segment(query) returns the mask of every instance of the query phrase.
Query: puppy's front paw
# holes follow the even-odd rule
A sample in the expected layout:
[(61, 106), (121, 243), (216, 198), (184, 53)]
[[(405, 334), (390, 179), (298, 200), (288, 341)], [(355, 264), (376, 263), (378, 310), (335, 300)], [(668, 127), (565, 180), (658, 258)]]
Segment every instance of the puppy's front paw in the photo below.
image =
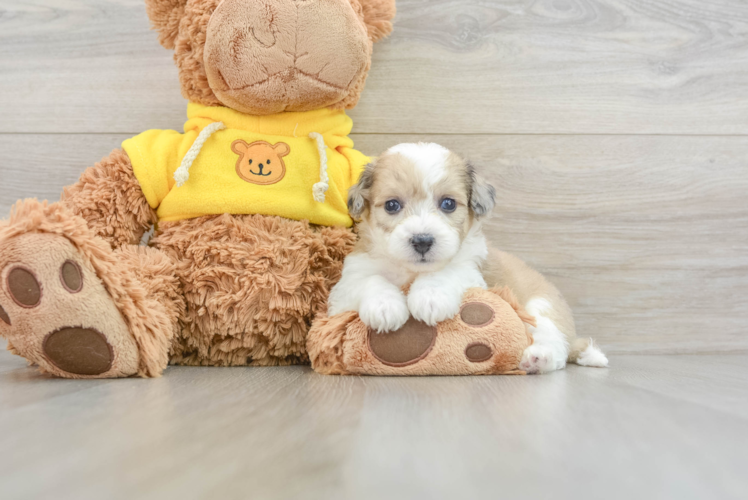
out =
[(413, 317), (431, 326), (433, 326), (440, 322), (453, 317), (459, 312), (461, 301), (461, 296), (453, 290), (424, 286), (418, 286), (417, 283), (411, 288), (408, 298), (408, 307)]
[(546, 373), (560, 369), (565, 366), (565, 359), (556, 359), (560, 357), (554, 354), (553, 349), (547, 345), (537, 344), (533, 344), (526, 348), (519, 366), (520, 369), (525, 371), (530, 374)]
[(379, 333), (394, 331), (399, 329), (406, 323), (410, 316), (404, 295), (398, 291), (393, 291), (365, 299), (362, 301), (359, 312), (359, 316), (363, 323)]

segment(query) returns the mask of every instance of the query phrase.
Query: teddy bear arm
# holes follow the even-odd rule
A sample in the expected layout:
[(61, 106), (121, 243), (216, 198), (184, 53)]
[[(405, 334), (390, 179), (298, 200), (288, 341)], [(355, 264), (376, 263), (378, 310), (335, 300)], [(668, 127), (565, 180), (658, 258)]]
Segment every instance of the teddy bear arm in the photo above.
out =
[(104, 239), (114, 248), (129, 244), (138, 244), (144, 234), (157, 220), (156, 213), (150, 206), (134, 174), (131, 162), (125, 151), (116, 148), (110, 155), (86, 170), (77, 182), (64, 190), (61, 201), (75, 214), (83, 218), (96, 235)]

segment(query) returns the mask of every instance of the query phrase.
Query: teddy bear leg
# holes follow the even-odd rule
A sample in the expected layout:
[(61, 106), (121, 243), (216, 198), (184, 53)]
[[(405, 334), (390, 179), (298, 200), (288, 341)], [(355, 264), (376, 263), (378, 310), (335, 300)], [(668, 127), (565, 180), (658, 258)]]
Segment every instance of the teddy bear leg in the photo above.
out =
[[(169, 347), (176, 323), (176, 314), (166, 308), (156, 295), (151, 295), (132, 269), (138, 264), (137, 251), (124, 249), (114, 252), (106, 242), (92, 234), (83, 219), (74, 215), (60, 204), (46, 205), (33, 200), (27, 200), (17, 205), (9, 220), (0, 223), (0, 333), (7, 338), (9, 350), (24, 357), (47, 373), (66, 378), (109, 378), (136, 375), (157, 377), (167, 364)], [(161, 265), (168, 273), (168, 259), (163, 255)]]
[(140, 284), (146, 293), (142, 296), (138, 293), (134, 298), (140, 302), (140, 306), (132, 310), (131, 323), (138, 319), (140, 328), (133, 330), (137, 341), (140, 359), (139, 374), (146, 376), (154, 376), (160, 374), (167, 365), (173, 348), (173, 341), (179, 330), (179, 320), (185, 315), (185, 302), (177, 274), (175, 262), (163, 252), (150, 247), (128, 245), (115, 250), (115, 258), (122, 264), (122, 268), (134, 278), (135, 282)]

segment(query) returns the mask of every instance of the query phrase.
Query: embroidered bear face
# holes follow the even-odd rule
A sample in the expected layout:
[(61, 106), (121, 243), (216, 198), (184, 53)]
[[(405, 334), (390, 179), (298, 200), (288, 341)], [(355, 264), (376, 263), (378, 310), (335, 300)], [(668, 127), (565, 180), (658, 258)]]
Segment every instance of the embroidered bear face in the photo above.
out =
[(232, 151), (239, 155), (236, 165), (236, 171), (240, 178), (250, 183), (261, 185), (267, 185), (279, 182), (285, 175), (286, 168), (282, 158), (290, 153), (290, 148), (287, 143), (280, 142), (273, 145), (265, 141), (258, 141), (248, 144), (242, 140), (236, 140), (231, 144)]

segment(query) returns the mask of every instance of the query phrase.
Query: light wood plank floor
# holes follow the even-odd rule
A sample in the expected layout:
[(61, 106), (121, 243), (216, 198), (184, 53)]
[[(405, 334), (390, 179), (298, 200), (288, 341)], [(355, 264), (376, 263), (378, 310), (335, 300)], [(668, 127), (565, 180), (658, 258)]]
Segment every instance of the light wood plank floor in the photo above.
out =
[(3, 498), (123, 498), (198, 498), (441, 499), (480, 498), (628, 499), (637, 498), (718, 499), (747, 497), (748, 355), (613, 356), (610, 370), (575, 367), (541, 377), (372, 378), (319, 376), (306, 367), (268, 368), (169, 368), (163, 378), (152, 380), (73, 381), (47, 378), (24, 366), (23, 361), (4, 352), (0, 356), (0, 482)]

